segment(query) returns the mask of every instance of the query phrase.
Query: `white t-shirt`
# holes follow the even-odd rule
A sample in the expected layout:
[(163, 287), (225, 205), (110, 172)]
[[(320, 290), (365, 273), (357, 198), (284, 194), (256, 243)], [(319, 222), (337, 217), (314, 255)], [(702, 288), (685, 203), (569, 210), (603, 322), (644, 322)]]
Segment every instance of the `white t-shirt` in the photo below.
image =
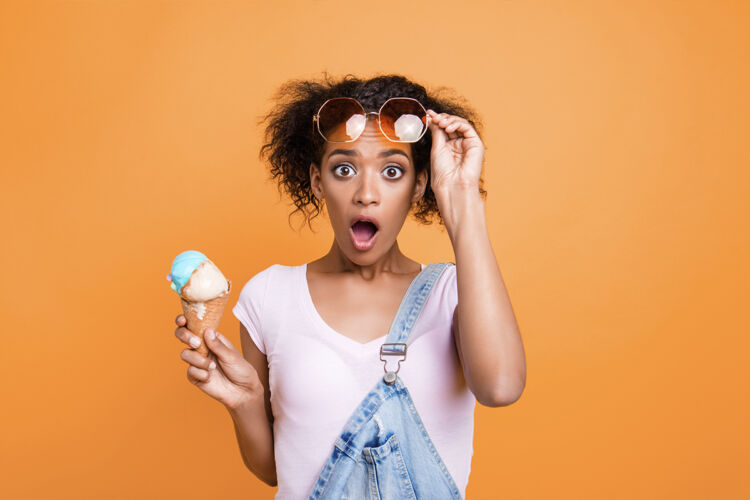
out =
[[(274, 419), (273, 430), (278, 490), (276, 500), (299, 500), (307, 498), (318, 475), (333, 449), (333, 443), (360, 402), (384, 374), (383, 363), (379, 358), (380, 347), (387, 335), (363, 344), (333, 330), (318, 313), (310, 296), (306, 274), (307, 265), (291, 266), (275, 264), (258, 273), (246, 283), (232, 312), (248, 331), (251, 338), (268, 359), (270, 396)], [(412, 331), (408, 343), (408, 358), (401, 362), (399, 375), (408, 389), (428, 433), (463, 497), (465, 497), (473, 451), (474, 412), (476, 399), (465, 382), (452, 333), (452, 320), (457, 301), (456, 267), (451, 264), (436, 282)]]

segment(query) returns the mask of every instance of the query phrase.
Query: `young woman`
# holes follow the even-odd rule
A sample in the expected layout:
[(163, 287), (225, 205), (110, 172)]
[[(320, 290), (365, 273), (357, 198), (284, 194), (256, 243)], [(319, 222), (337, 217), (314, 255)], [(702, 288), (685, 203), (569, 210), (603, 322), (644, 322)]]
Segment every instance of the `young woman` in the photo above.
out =
[[(507, 406), (519, 398), (525, 385), (525, 356), (518, 327), (487, 232), (480, 175), (485, 154), (473, 111), (456, 99), (444, 98), (397, 74), (363, 80), (349, 75), (340, 80), (290, 81), (279, 89), (277, 107), (267, 116), (266, 141), (261, 153), (270, 163), (272, 176), (309, 220), (326, 209), (335, 237), (326, 255), (299, 266), (275, 264), (253, 276), (244, 286), (232, 313), (238, 318), (242, 353), (218, 332), (206, 331), (208, 359), (192, 349), (182, 350), (189, 381), (226, 406), (232, 418), (244, 462), (255, 475), (270, 486), (278, 485), (277, 499), (307, 499), (332, 450), (333, 444), (354, 410), (384, 373), (380, 349), (409, 286), (426, 266), (405, 256), (396, 241), (408, 213), (427, 225), (433, 218), (446, 228), (456, 259), (437, 279), (412, 328), (408, 344), (408, 357), (400, 363), (399, 375), (409, 391), (426, 430), (463, 499), (471, 465), (475, 400), (489, 407)], [(179, 314), (175, 334), (183, 342), (196, 348), (201, 340), (185, 328), (185, 318)]]

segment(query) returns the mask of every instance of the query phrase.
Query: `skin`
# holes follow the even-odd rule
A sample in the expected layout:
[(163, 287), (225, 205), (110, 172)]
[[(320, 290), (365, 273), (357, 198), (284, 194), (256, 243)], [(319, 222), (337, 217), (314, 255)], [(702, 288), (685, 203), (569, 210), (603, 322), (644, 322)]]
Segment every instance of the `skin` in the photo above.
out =
[[(372, 118), (357, 141), (346, 143), (327, 143), (320, 164), (310, 164), (310, 177), (313, 194), (324, 203), (334, 234), (334, 240), (326, 255), (308, 264), (307, 277), (311, 297), (321, 317), (336, 331), (360, 343), (365, 343), (386, 335), (408, 286), (421, 269), (420, 264), (404, 255), (398, 246), (397, 239), (411, 207), (422, 197), (426, 188), (427, 171), (416, 174), (410, 144), (391, 142), (381, 132), (376, 121)], [(351, 219), (359, 214), (371, 215), (377, 219), (379, 228), (374, 247), (364, 251), (355, 247), (349, 230)]]
[(503, 279), (490, 242), (484, 211), (484, 205), (478, 190), (478, 186), (484, 155), (484, 145), (471, 124), (464, 118), (427, 110), (431, 118), (430, 130), (433, 138), (431, 157), (431, 184), (456, 257), (458, 302), (453, 319), (453, 332), (467, 384), (481, 404), (493, 407), (510, 405), (520, 397), (525, 386), (526, 372), (525, 355), (520, 333)]
[[(400, 251), (396, 240), (410, 209), (423, 195), (426, 188), (427, 172), (423, 171), (416, 176), (410, 144), (391, 142), (382, 134), (375, 120), (371, 118), (362, 134), (356, 141), (348, 143), (326, 143), (320, 166), (314, 163), (310, 164), (310, 176), (311, 188), (316, 198), (324, 202), (334, 234), (334, 242), (326, 255), (308, 264), (308, 268), (317, 272), (340, 273), (354, 273), (363, 281), (377, 280), (385, 272), (410, 273), (421, 268), (418, 263), (408, 258)], [(374, 247), (365, 251), (355, 249), (349, 230), (351, 219), (360, 213), (376, 217), (379, 227), (378, 236)], [(379, 156), (390, 151), (386, 157)]]
[[(308, 264), (308, 285), (318, 312), (331, 327), (356, 341), (366, 342), (385, 334), (407, 287), (420, 269), (419, 263), (408, 258), (400, 251), (396, 240), (410, 208), (424, 193), (427, 180), (426, 172), (414, 173), (410, 144), (389, 142), (371, 120), (362, 135), (352, 143), (328, 143), (320, 166), (310, 164), (311, 187), (315, 196), (324, 201), (334, 233), (334, 242), (326, 255)], [(492, 407), (507, 406), (519, 398), (525, 386), (526, 372), (525, 355), (519, 329), (490, 241), (478, 186), (484, 155), (484, 146), (471, 124), (464, 118), (428, 110), (433, 143), (431, 154), (431, 185), (456, 257), (458, 303), (453, 318), (453, 332), (457, 350), (467, 384), (481, 404)], [(269, 426), (273, 420), (270, 409), (267, 358), (258, 350), (241, 325), (242, 354), (222, 335), (214, 340), (207, 330), (205, 340), (210, 351), (208, 359), (192, 349), (185, 349), (180, 357), (188, 363), (188, 380), (222, 403), (236, 416), (258, 407), (256, 401), (262, 400)], [(379, 220), (380, 231), (375, 246), (364, 252), (355, 248), (349, 235), (349, 221), (357, 213), (371, 214)], [(185, 317), (179, 314), (175, 334), (185, 344), (199, 338), (185, 328)], [(402, 150), (405, 155), (394, 154), (382, 159), (377, 154), (390, 149)], [(390, 165), (404, 167), (403, 176), (395, 180)], [(358, 154), (329, 156), (333, 149), (346, 149)], [(263, 471), (269, 478), (269, 485), (275, 481), (275, 471)], [(363, 331), (362, 325), (369, 323), (374, 326)], [(352, 168), (347, 172), (341, 164), (349, 164)], [(345, 313), (356, 309), (357, 315)]]

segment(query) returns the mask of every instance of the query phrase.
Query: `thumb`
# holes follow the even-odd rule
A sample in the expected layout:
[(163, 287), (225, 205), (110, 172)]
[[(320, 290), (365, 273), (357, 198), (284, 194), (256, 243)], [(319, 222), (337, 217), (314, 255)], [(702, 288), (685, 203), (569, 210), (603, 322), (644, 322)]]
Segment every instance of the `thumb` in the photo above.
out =
[(229, 342), (224, 342), (220, 339), (224, 336), (210, 328), (205, 330), (204, 335), (204, 339), (208, 348), (215, 353), (218, 358), (223, 361), (227, 361), (228, 358), (232, 350), (230, 348), (227, 344)]
[(436, 151), (441, 149), (445, 144), (447, 139), (447, 135), (442, 128), (438, 125), (434, 119), (431, 119), (428, 127), (430, 131), (432, 138), (432, 151)]
[(220, 333), (216, 331), (216, 335), (225, 346), (231, 351), (235, 352), (239, 352), (231, 342), (224, 336)]

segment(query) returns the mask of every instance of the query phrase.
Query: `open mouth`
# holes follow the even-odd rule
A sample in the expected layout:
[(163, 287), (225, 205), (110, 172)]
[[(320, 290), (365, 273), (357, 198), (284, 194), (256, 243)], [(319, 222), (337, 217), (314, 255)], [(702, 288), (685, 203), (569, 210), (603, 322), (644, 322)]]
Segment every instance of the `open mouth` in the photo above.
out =
[(350, 228), (350, 232), (354, 246), (359, 250), (368, 250), (374, 245), (378, 232), (378, 228), (372, 223), (368, 221), (356, 221)]

